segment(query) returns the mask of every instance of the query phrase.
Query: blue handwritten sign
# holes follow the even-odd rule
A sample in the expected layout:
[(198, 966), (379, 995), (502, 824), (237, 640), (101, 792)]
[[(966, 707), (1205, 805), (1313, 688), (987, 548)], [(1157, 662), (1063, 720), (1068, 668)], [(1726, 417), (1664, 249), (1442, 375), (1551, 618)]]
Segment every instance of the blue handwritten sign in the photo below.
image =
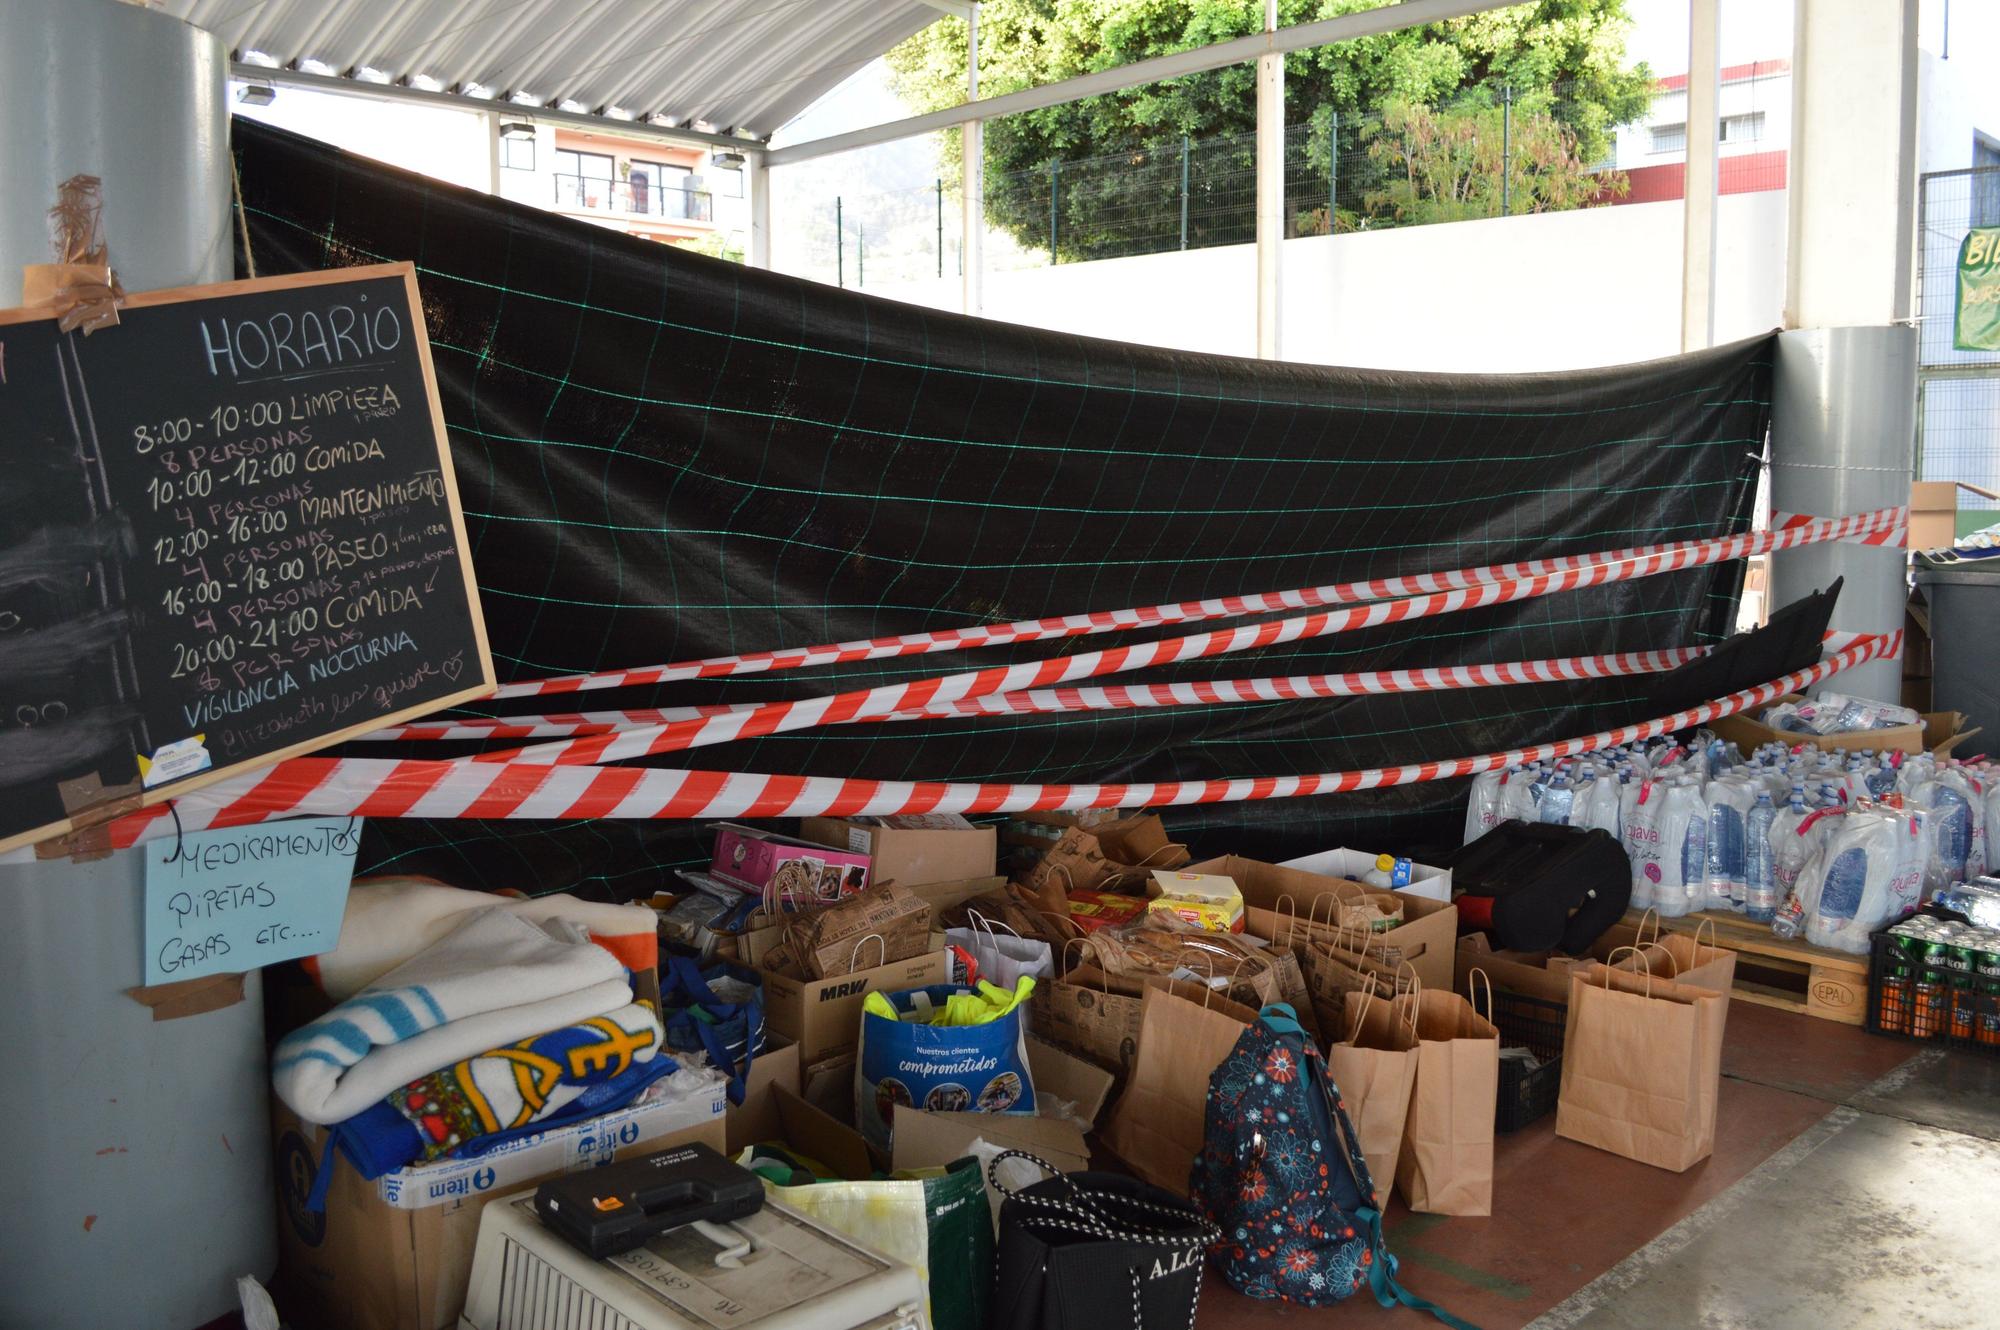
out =
[(279, 961), (332, 951), (338, 940), (363, 822), (352, 818), (309, 818), (161, 838), (147, 843), (145, 926), (145, 982), (150, 985), (247, 970)]

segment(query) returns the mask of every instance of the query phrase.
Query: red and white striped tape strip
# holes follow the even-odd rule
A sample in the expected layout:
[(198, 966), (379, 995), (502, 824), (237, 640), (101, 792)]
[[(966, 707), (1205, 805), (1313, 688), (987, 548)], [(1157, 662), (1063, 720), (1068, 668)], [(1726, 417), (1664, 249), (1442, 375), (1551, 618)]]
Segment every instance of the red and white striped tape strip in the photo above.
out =
[(796, 700), (757, 703), (748, 709), (642, 726), (614, 733), (565, 738), (470, 757), (465, 761), (591, 765), (690, 749), (740, 739), (931, 708), (948, 703), (1337, 634), (1365, 628), (1528, 599), (1599, 584), (1654, 576), (1741, 556), (1743, 548), (1761, 545), (1777, 550), (1861, 533), (1870, 520), (1894, 523), (1904, 510), (1892, 509), (1772, 532), (1681, 544), (1630, 560), (1592, 563), (1566, 571), (1483, 583), (1463, 588), (1089, 652)]
[[(854, 718), (842, 723), (902, 721), (970, 716), (1274, 701), (1432, 691), (1604, 678), (1670, 670), (1712, 649), (1697, 647), (1673, 650), (1418, 669), (1010, 692), (934, 704), (925, 708)], [(693, 707), (419, 722), (389, 728), (360, 737), (365, 740), (471, 741), (608, 734), (754, 710), (758, 702)]]
[[(966, 715), (1032, 713), (1287, 700), (1295, 698), (1348, 696), (1610, 677), (1669, 670), (1713, 649), (1705, 646), (1666, 651), (1357, 674), (1274, 677), (1003, 693), (861, 720), (896, 721), (948, 718)], [(751, 710), (760, 704), (747, 702), (674, 708), (566, 713), (412, 723), (359, 736), (357, 740), (481, 741), (614, 733), (676, 721)], [(1867, 636), (1850, 632), (1825, 633), (1826, 650), (1837, 652)]]
[[(1859, 638), (1818, 665), (1677, 714), (1576, 738), (1482, 755), (1400, 766), (1291, 776), (1128, 784), (1020, 784), (922, 783), (680, 770), (300, 757), (190, 793), (173, 802), (180, 829), (194, 831), (299, 815), (557, 820), (879, 815), (940, 811), (995, 813), (1039, 809), (1183, 805), (1329, 794), (1467, 776), (1515, 764), (1571, 756), (1674, 732), (1767, 703), (1899, 649), (1901, 633)], [(110, 841), (119, 848), (175, 832), (177, 822), (161, 804), (110, 823)]]
[[(1907, 547), (1907, 509), (1899, 509), (1902, 516), (1893, 526), (1874, 530), (1848, 538), (1851, 543), (1879, 546)], [(1771, 516), (1771, 525), (1774, 530), (1783, 531), (1801, 528), (1820, 520), (1810, 516), (1774, 511)]]
[(1902, 544), (1908, 508), (1889, 508), (1831, 520), (1782, 515), (1789, 525), (1781, 531), (1640, 546), (1622, 550), (1402, 577), (937, 631), (503, 684), (494, 697), (505, 698), (623, 687), (963, 649), (1018, 642), (1085, 635), (1272, 612), (1368, 602), (1542, 576), (1606, 564), (1621, 564), (1689, 551), (1702, 553), (1697, 563), (1751, 556), (1822, 540)]

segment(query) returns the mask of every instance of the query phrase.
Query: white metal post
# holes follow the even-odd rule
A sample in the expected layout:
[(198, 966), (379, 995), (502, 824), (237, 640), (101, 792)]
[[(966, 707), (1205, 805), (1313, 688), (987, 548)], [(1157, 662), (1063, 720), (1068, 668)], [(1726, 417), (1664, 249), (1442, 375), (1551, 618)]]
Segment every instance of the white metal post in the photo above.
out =
[[(1257, 298), (1256, 355), (1274, 360), (1280, 357), (1280, 311), (1281, 253), (1284, 236), (1284, 54), (1274, 49), (1258, 56), (1257, 63), (1256, 187), (1256, 262)], [(1275, 33), (1277, 25), (1277, 0), (1265, 0), (1265, 33)]]
[[(983, 194), (983, 122), (973, 118), (961, 126), (962, 224), (961, 250), (962, 288), (962, 312), (973, 317), (982, 314), (984, 205)], [(979, 13), (976, 3), (967, 18), (968, 32), (967, 81), (969, 104), (978, 101)]]
[[(1829, 515), (1908, 503), (1913, 467), (1918, 349), (1910, 323), (1916, 155), (1917, 0), (1798, 0), (1795, 23), (1792, 136), (1789, 154), (1786, 332), (1779, 339), (1773, 406), (1771, 492), (1774, 510)], [(1846, 579), (1832, 625), (1840, 630), (1879, 633), (1903, 627), (1907, 557), (1901, 549), (1829, 544), (1780, 553), (1773, 559), (1771, 603), (1779, 607), (1840, 577)], [(1842, 674), (1828, 685), (1840, 691), (1886, 701), (1900, 701), (1900, 663), (1879, 660)]]
[(1683, 352), (1706, 348), (1714, 342), (1716, 218), (1719, 177), (1718, 151), (1719, 51), (1719, 0), (1689, 0), (1689, 70), (1686, 88), (1683, 277), (1681, 345)]
[(762, 151), (745, 151), (744, 185), (749, 194), (750, 230), (748, 260), (750, 266), (767, 269), (771, 268), (771, 235), (770, 224), (771, 210), (770, 187), (771, 177)]

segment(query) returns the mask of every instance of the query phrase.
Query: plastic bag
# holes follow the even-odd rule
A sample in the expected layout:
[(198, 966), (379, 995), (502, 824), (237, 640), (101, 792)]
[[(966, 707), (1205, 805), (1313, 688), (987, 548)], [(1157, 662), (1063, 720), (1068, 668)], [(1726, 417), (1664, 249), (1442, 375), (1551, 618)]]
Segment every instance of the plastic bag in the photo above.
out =
[(1606, 772), (1602, 772), (1588, 785), (1582, 824), (1586, 829), (1601, 829), (1622, 841), (1623, 835), (1622, 797), (1625, 787), (1616, 776)]
[(1759, 789), (1747, 780), (1726, 778), (1712, 782), (1707, 791), (1709, 814), (1704, 903), (1701, 908), (1742, 912), (1747, 890), (1747, 820)]
[(895, 1105), (904, 1104), (932, 1112), (971, 1111), (1033, 1115), (1037, 1109), (1027, 1053), (1024, 1006), (1034, 982), (1024, 977), (1012, 992), (982, 983), (976, 993), (950, 984), (869, 996), (863, 1008), (855, 1075), (856, 1119), (865, 1139), (883, 1149), (891, 1145)]
[(1869, 934), (1892, 916), (1894, 884), (1907, 853), (1899, 841), (1897, 824), (1868, 811), (1854, 810), (1841, 818), (1800, 872), (1798, 897), (1803, 916), (1805, 939), (1811, 944), (1859, 954), (1869, 950)]
[(1464, 831), (1463, 843), (1469, 845), (1490, 831), (1501, 819), (1501, 797), (1503, 785), (1512, 773), (1495, 770), (1480, 773), (1474, 777), (1472, 782)]

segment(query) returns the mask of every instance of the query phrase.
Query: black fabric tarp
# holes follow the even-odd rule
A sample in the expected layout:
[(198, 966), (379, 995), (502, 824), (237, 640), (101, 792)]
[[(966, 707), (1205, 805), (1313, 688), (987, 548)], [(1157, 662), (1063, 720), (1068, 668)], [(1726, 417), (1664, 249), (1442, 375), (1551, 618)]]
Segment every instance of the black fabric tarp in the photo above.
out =
[[(400, 259), (416, 262), (496, 669), (507, 680), (1577, 553), (1747, 530), (1769, 414), (1772, 338), (1641, 365), (1520, 377), (1357, 371), (1179, 353), (961, 317), (730, 264), (438, 183), (240, 119), (233, 128), (249, 247), (258, 275)], [(890, 779), (1142, 780), (1290, 774), (1455, 756), (1578, 734), (1649, 715), (1644, 679), (1361, 698), (835, 727), (707, 748), (659, 765)], [(1204, 661), (1126, 679), (1223, 678), (1530, 659), (1714, 643), (1733, 626), (1744, 565), (1731, 563)], [(398, 821), (370, 825), (361, 870), (426, 872), (459, 884), (630, 897), (666, 883), (666, 869), (706, 862), (707, 829), (689, 823)], [(1358, 794), (1168, 810), (1168, 827), (1197, 851), (1284, 858), (1341, 844), (1370, 849), (1455, 840), (1466, 787), (1458, 780)], [(484, 714), (796, 697), (1117, 643), (1108, 636), (472, 708)], [(1483, 273), (1467, 280), (1519, 283), (1522, 300), (1596, 299), (1558, 273)], [(1357, 319), (1444, 319), (1448, 309), (1354, 310)], [(461, 747), (366, 745), (349, 752), (456, 755)], [(1186, 318), (1208, 317), (1191, 289)]]

